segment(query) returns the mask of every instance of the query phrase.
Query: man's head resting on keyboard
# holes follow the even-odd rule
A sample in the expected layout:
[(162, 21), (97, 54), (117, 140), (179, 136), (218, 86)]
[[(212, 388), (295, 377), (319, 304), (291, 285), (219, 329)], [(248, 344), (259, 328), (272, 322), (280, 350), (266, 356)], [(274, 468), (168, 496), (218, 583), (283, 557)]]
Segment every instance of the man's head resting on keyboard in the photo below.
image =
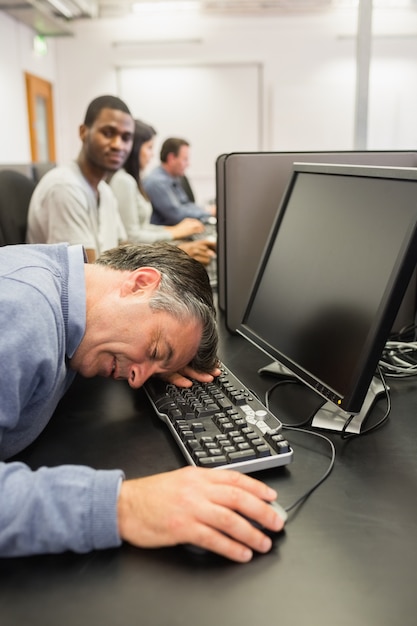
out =
[[(177, 384), (181, 384), (182, 373), (189, 377), (198, 373), (216, 373), (218, 339), (213, 295), (206, 270), (203, 266), (172, 244), (158, 243), (150, 245), (127, 245), (105, 252), (93, 266), (87, 266), (87, 295), (89, 282), (88, 273), (92, 273), (93, 293), (97, 293), (96, 285), (101, 283), (103, 288), (93, 303), (94, 309), (98, 315), (88, 316), (89, 303), (87, 298), (87, 326), (85, 335), (71, 362), (71, 366), (84, 376), (101, 375), (127, 379), (131, 386), (139, 387), (152, 375), (158, 374), (171, 379)], [(107, 318), (110, 323), (105, 334), (101, 321)]]

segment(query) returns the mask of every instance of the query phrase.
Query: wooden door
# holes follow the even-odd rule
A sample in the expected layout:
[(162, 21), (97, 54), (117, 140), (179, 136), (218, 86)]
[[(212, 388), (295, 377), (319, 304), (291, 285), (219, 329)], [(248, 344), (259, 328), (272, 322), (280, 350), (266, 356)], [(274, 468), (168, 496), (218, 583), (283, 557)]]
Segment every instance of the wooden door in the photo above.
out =
[(53, 92), (51, 83), (28, 73), (25, 73), (29, 127), (30, 134), (31, 156), (32, 162), (55, 162), (55, 143), (54, 130), (53, 107)]

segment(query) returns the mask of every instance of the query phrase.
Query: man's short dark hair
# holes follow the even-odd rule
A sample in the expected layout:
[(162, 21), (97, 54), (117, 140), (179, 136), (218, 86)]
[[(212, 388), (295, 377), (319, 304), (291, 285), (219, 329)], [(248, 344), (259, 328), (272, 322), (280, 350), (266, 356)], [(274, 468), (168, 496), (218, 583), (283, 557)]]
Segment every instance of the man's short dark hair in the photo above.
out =
[(163, 143), (161, 147), (160, 154), (160, 159), (164, 164), (167, 160), (168, 154), (172, 153), (176, 156), (178, 156), (179, 151), (182, 146), (190, 146), (189, 142), (184, 139), (175, 137), (171, 137), (166, 139)]
[(87, 109), (84, 121), (84, 123), (87, 127), (91, 127), (94, 123), (102, 110), (105, 108), (118, 110), (131, 115), (130, 111), (126, 104), (119, 98), (115, 96), (109, 95), (105, 95), (96, 98), (90, 103)]

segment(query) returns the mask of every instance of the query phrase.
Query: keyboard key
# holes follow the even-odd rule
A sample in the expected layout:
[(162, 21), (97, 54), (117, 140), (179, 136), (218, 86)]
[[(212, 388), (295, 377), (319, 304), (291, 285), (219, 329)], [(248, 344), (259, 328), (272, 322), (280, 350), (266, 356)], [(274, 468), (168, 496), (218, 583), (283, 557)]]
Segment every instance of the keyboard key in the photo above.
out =
[(256, 454), (254, 450), (250, 449), (248, 450), (241, 450), (234, 452), (228, 453), (228, 456), (231, 461), (235, 461), (250, 460), (256, 459)]
[(266, 444), (262, 444), (255, 447), (256, 453), (258, 457), (266, 457), (271, 455), (271, 452), (269, 448)]
[(203, 457), (199, 459), (200, 465), (203, 467), (215, 467), (224, 465), (228, 462), (227, 461), (226, 457), (222, 455), (217, 455), (219, 456), (213, 456)]

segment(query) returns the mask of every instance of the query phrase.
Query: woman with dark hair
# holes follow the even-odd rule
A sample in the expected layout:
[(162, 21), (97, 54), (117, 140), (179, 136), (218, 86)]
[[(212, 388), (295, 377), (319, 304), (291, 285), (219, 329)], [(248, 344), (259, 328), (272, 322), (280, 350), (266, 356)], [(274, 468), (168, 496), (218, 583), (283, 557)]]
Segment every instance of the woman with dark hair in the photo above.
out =
[[(119, 212), (126, 230), (128, 240), (133, 243), (151, 243), (159, 241), (171, 241), (186, 238), (203, 231), (204, 227), (200, 220), (192, 218), (186, 218), (174, 226), (163, 226), (151, 224), (150, 220), (152, 213), (152, 205), (142, 185), (141, 178), (141, 173), (149, 163), (153, 155), (153, 145), (156, 132), (153, 127), (139, 120), (135, 120), (135, 130), (132, 150), (123, 168), (114, 173), (108, 181), (118, 201)], [(187, 242), (187, 246), (200, 242)]]

